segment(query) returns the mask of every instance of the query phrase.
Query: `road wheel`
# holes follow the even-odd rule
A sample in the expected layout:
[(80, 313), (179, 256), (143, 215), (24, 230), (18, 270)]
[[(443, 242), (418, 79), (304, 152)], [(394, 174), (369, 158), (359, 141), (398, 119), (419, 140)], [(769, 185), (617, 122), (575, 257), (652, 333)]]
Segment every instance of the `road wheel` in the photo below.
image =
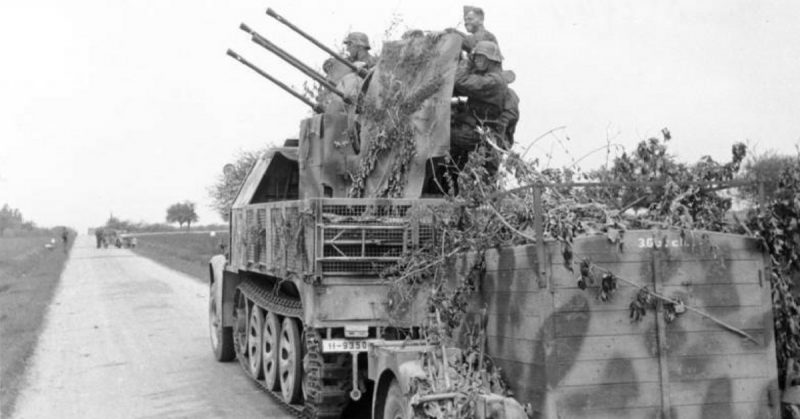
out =
[(383, 419), (406, 419), (408, 414), (408, 401), (404, 395), (397, 380), (393, 379), (389, 386), (384, 406)]
[(276, 313), (268, 312), (263, 325), (262, 342), (262, 361), (264, 378), (268, 389), (273, 391), (279, 388), (278, 370), (279, 356), (280, 322)]
[(286, 403), (296, 403), (301, 400), (302, 392), (302, 354), (299, 328), (296, 320), (286, 316), (282, 322), (280, 334), (279, 355), (279, 379), (283, 398)]
[(249, 373), (256, 379), (260, 379), (263, 377), (262, 360), (262, 336), (264, 319), (263, 310), (254, 304), (251, 309), (248, 324), (248, 334), (247, 339), (248, 361)]
[(221, 307), (217, 307), (216, 295), (218, 282), (214, 282), (210, 287), (209, 310), (209, 325), (212, 349), (216, 360), (220, 362), (224, 362), (231, 361), (235, 356), (233, 338), (233, 327), (223, 327), (222, 322)]
[(247, 318), (248, 314), (246, 298), (243, 293), (237, 291), (235, 299), (235, 304), (233, 316), (233, 323), (234, 321), (233, 332), (234, 347), (237, 356), (242, 360), (246, 359), (247, 355)]

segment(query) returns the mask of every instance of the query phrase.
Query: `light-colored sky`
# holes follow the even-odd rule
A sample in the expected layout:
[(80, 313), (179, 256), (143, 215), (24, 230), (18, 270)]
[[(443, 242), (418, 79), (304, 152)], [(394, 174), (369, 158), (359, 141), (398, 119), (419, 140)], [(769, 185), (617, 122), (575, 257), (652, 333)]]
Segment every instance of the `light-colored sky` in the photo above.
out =
[[(393, 20), (400, 22), (395, 35), (410, 27), (433, 30), (462, 25), (460, 1), (330, 1), (92, 0), (9, 0), (0, 5), (0, 160), (0, 205), (7, 203), (40, 225), (68, 225), (81, 229), (103, 223), (110, 214), (134, 221), (163, 222), (168, 205), (182, 200), (196, 201), (201, 224), (221, 221), (209, 207), (207, 188), (238, 150), (252, 150), (296, 136), (300, 119), (308, 113), (304, 105), (224, 54), (229, 47), (297, 88), (306, 78), (250, 41), (237, 27), (242, 21), (316, 68), (327, 56), (264, 13), (268, 6), (335, 49), (350, 29), (367, 32), (377, 50)], [(683, 161), (693, 161), (706, 154), (725, 161), (734, 142), (749, 140), (763, 150), (794, 153), (800, 134), (800, 2), (787, 0), (766, 2), (735, 0), (693, 1), (590, 0), (468, 2), (485, 8), (487, 28), (497, 36), (508, 67), (518, 74), (513, 86), (521, 98), (521, 116), (516, 137), (520, 149), (550, 129), (566, 125), (566, 129), (536, 142), (528, 154), (560, 167), (611, 141), (630, 148), (668, 126), (674, 136), (672, 150)], [(606, 154), (596, 152), (580, 164), (585, 168), (602, 164)]]

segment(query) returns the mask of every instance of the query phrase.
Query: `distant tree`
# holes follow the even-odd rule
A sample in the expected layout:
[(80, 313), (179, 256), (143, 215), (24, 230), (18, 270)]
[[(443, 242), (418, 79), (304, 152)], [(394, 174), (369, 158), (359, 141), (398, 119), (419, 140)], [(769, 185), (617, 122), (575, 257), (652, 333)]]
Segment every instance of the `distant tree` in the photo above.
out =
[(171, 223), (178, 223), (181, 228), (185, 222), (187, 225), (187, 230), (191, 228), (191, 223), (198, 221), (198, 216), (195, 211), (195, 204), (189, 201), (183, 201), (185, 202), (172, 204), (167, 210), (166, 222)]
[(216, 182), (207, 189), (212, 200), (212, 207), (216, 210), (223, 220), (228, 221), (230, 213), (230, 209), (237, 194), (246, 177), (251, 169), (265, 150), (260, 150), (256, 151), (240, 151), (235, 158), (235, 161), (225, 166), (226, 167), (218, 177)]
[(8, 204), (4, 204), (0, 211), (0, 236), (2, 236), (6, 230), (21, 227), (24, 223), (22, 215), (18, 209), (11, 208)]

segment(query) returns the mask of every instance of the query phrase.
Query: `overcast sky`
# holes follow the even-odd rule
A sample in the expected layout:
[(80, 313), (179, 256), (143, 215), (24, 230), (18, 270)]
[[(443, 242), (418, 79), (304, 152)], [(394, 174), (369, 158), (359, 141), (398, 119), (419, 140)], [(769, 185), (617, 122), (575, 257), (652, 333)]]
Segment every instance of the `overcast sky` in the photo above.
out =
[[(350, 30), (366, 31), (377, 51), (394, 21), (393, 38), (409, 28), (433, 30), (462, 26), (462, 1), (330, 1), (74, 0), (11, 0), (0, 3), (0, 50), (4, 57), (0, 66), (0, 202), (19, 208), (27, 219), (46, 226), (66, 224), (80, 229), (104, 223), (110, 214), (133, 221), (163, 222), (168, 205), (182, 200), (196, 201), (201, 224), (222, 221), (209, 207), (207, 189), (238, 150), (253, 150), (297, 136), (299, 120), (308, 114), (307, 107), (224, 54), (230, 47), (293, 86), (301, 87), (305, 77), (254, 44), (237, 28), (242, 21), (318, 69), (326, 55), (264, 13), (268, 6), (335, 49)], [(521, 116), (516, 137), (520, 150), (553, 127), (567, 127), (538, 141), (528, 154), (558, 166), (566, 165), (610, 141), (630, 148), (668, 126), (673, 135), (672, 152), (688, 163), (707, 153), (719, 160), (728, 160), (733, 142), (749, 141), (760, 149), (794, 154), (800, 130), (800, 1), (600, 1), (594, 0), (496, 1), (470, 4), (486, 9), (486, 27), (496, 35), (506, 60), (504, 67), (516, 71), (517, 81), (512, 85), (521, 98)], [(580, 163), (585, 168), (602, 164), (606, 154), (597, 152)]]

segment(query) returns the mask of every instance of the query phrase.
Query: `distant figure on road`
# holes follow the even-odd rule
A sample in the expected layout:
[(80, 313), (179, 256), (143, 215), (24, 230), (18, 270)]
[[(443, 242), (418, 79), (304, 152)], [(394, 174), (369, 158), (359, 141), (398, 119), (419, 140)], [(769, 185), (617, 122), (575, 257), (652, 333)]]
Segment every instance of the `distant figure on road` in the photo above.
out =
[(62, 240), (64, 252), (66, 253), (67, 251), (69, 239), (69, 235), (68, 231), (65, 226), (62, 229)]
[(104, 239), (104, 232), (102, 228), (97, 228), (95, 231), (96, 241), (96, 245), (98, 249), (103, 245)]

